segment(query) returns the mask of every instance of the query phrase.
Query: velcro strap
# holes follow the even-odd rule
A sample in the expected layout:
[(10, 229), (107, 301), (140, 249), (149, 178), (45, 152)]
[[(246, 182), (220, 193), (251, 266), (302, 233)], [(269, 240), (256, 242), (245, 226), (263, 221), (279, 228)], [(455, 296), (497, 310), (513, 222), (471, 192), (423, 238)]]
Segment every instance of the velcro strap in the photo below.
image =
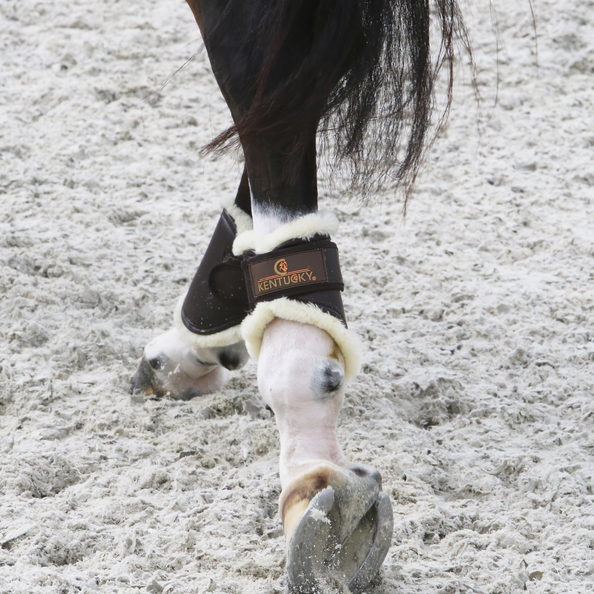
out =
[(260, 301), (269, 301), (283, 297), (294, 297), (311, 293), (316, 291), (343, 290), (344, 285), (340, 269), (337, 246), (325, 236), (316, 236), (310, 240), (292, 240), (282, 244), (269, 253), (258, 255), (252, 252), (244, 253), (243, 269), (246, 282), (250, 310)]

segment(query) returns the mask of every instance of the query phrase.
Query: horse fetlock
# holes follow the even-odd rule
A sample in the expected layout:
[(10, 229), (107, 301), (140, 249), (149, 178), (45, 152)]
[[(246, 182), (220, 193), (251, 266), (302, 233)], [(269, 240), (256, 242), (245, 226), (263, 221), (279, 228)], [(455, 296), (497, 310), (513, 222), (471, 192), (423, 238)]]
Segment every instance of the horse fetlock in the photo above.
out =
[(344, 386), (344, 364), (333, 340), (327, 332), (312, 325), (277, 318), (267, 325), (263, 338), (258, 365), (258, 379), (260, 391), (271, 407), (302, 407), (308, 403), (313, 404), (339, 394)]
[(270, 322), (265, 330), (258, 362), (258, 383), (262, 397), (275, 413), (281, 441), (280, 474), (283, 485), (294, 468), (312, 460), (326, 460), (336, 464), (342, 464), (346, 461), (336, 436), (336, 424), (344, 396), (344, 373), (340, 356), (337, 361), (330, 357), (337, 351), (334, 342), (328, 333), (314, 326), (277, 318)]
[(198, 349), (184, 340), (184, 336), (176, 327), (152, 340), (145, 348), (142, 359), (132, 381), (132, 391), (148, 396), (153, 395), (160, 397), (167, 396), (185, 400), (218, 390), (228, 381), (230, 368), (237, 368), (247, 361), (247, 353), (243, 344), (234, 344), (227, 347), (214, 347)]

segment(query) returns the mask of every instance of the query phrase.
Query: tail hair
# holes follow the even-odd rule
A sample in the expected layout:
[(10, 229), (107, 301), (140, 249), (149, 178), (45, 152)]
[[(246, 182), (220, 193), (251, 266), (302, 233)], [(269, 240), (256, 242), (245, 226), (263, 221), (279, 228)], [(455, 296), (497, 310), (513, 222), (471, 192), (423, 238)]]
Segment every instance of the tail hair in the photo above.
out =
[[(452, 98), (455, 56), (459, 43), (472, 56), (469, 40), (457, 0), (274, 0), (256, 29), (246, 34), (246, 42), (255, 35), (265, 58), (263, 66), (253, 82), (253, 99), (247, 113), (205, 147), (207, 151), (223, 151), (239, 141), (246, 142), (260, 134), (284, 144), (283, 150), (298, 160), (307, 148), (312, 129), (317, 129), (334, 169), (348, 172), (350, 188), (365, 198), (371, 191), (389, 184), (404, 187), (407, 198), (417, 175), (425, 153), (448, 116)], [(283, 52), (297, 27), (303, 27), (304, 19), (311, 23), (312, 36), (292, 67), (279, 78)], [(436, 79), (445, 65), (446, 91), (445, 101), (432, 127)], [(234, 4), (246, 0), (227, 0), (226, 10), (232, 11)], [(275, 85), (270, 84), (270, 76), (275, 71)], [(431, 41), (438, 43), (432, 52)]]

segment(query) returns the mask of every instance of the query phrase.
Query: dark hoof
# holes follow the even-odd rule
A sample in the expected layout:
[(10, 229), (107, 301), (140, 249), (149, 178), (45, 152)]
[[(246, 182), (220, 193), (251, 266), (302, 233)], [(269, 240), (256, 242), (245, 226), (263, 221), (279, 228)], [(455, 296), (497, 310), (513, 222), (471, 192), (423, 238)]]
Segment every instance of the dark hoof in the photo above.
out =
[(381, 491), (381, 477), (376, 469), (360, 465), (343, 469), (330, 465), (323, 465), (316, 468), (291, 483), (281, 498), (281, 511), (288, 540), (287, 576), (290, 591), (299, 594), (312, 594), (324, 592), (324, 583), (339, 582), (348, 586), (353, 593), (363, 592), (378, 572), (389, 549), (393, 530), (393, 514), (389, 497)]
[(165, 396), (158, 388), (153, 368), (143, 355), (143, 357), (137, 370), (132, 379), (131, 394), (141, 394), (145, 396)]
[(178, 400), (187, 401), (204, 394), (200, 390), (194, 387), (187, 387), (174, 394), (170, 389), (164, 389), (155, 371), (162, 368), (163, 363), (157, 359), (149, 361), (143, 357), (136, 372), (132, 378), (131, 395), (146, 396), (144, 397), (162, 398), (167, 396)]

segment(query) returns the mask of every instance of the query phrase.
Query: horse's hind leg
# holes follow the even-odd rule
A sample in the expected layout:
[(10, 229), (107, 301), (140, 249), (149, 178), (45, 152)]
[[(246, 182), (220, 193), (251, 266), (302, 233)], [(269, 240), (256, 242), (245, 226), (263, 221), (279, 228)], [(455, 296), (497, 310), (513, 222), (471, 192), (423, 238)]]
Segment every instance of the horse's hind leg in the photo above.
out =
[[(177, 306), (174, 317), (174, 325), (170, 330), (158, 336), (145, 346), (141, 362), (132, 382), (132, 390), (146, 395), (169, 396), (180, 399), (188, 399), (220, 389), (228, 381), (230, 371), (241, 367), (248, 361), (248, 355), (239, 330), (239, 324), (245, 316), (245, 311), (231, 303), (218, 303), (210, 293), (206, 281), (213, 264), (218, 264), (231, 249), (236, 233), (252, 228), (250, 195), (246, 172), (244, 172), (235, 200), (227, 204), (188, 294)], [(217, 313), (219, 305), (224, 307), (226, 315), (221, 316)]]
[[(309, 593), (320, 591), (326, 579), (346, 583), (352, 591), (362, 591), (376, 574), (389, 548), (393, 524), (390, 500), (381, 490), (380, 472), (368, 466), (348, 464), (336, 436), (337, 418), (343, 402), (345, 382), (358, 371), (358, 354), (355, 340), (346, 328), (339, 289), (341, 282), (336, 249), (328, 237), (337, 230), (337, 219), (317, 211), (315, 127), (306, 123), (307, 146), (296, 163), (290, 148), (292, 138), (271, 137), (257, 132), (241, 137), (252, 196), (253, 230), (239, 235), (233, 245), (235, 254), (243, 254), (252, 281), (249, 289), (253, 310), (241, 326), (250, 353), (258, 360), (258, 385), (263, 398), (275, 412), (281, 443), (280, 471), (282, 487), (280, 506), (288, 549), (287, 578), (294, 592)], [(256, 38), (251, 46), (244, 29), (263, 18), (268, 2), (256, 0), (232, 4), (236, 11), (224, 13), (218, 0), (194, 0), (191, 4), (199, 22), (213, 70), (236, 122), (244, 116), (253, 96), (253, 80), (267, 57), (259, 54)], [(300, 24), (305, 29), (288, 32), (277, 58), (284, 67), (270, 71), (269, 86), (274, 91), (275, 77), (289, 76), (313, 33), (308, 27), (308, 7), (314, 15), (317, 2), (307, 1)]]

